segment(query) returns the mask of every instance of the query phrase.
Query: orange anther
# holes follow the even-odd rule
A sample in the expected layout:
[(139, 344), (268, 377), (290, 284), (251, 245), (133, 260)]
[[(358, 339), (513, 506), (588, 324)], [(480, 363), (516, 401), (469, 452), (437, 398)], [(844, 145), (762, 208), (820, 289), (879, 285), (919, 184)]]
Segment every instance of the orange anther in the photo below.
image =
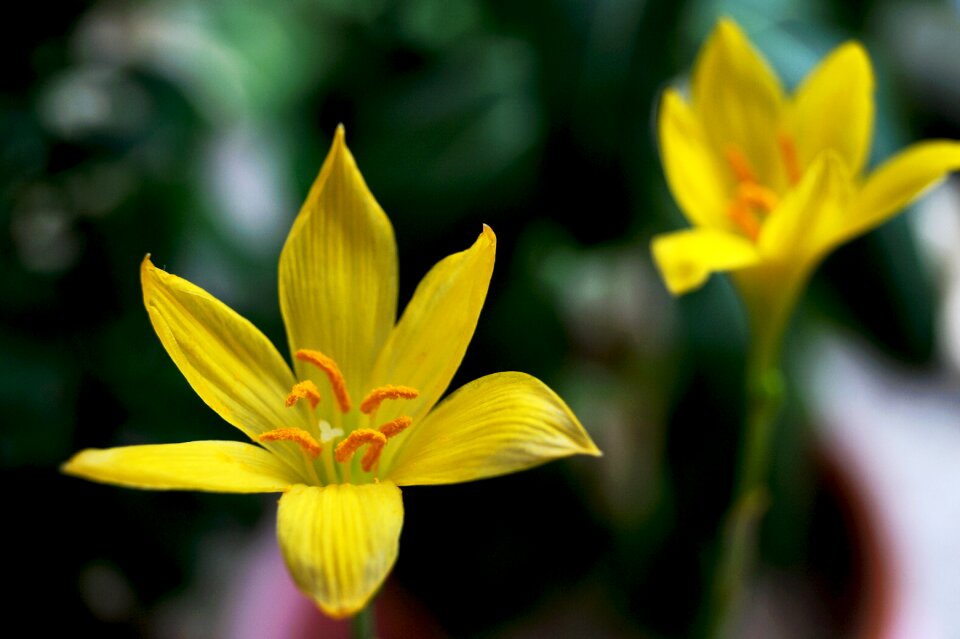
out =
[(412, 424), (412, 418), (408, 416), (401, 416), (381, 425), (378, 429), (387, 439), (389, 439), (401, 433)]
[(412, 387), (402, 386), (385, 385), (385, 386), (375, 388), (369, 392), (360, 405), (360, 411), (365, 414), (370, 414), (376, 412), (383, 400), (390, 399), (413, 399), (419, 396), (419, 392)]
[(727, 161), (739, 182), (757, 182), (756, 176), (746, 156), (735, 145), (729, 144), (725, 150), (725, 156)]
[(361, 461), (361, 467), (365, 472), (369, 472), (378, 461), (383, 448), (383, 444), (376, 443), (369, 445), (367, 451)]
[(741, 200), (737, 199), (730, 203), (728, 214), (730, 218), (749, 239), (756, 241), (759, 236), (760, 230), (760, 223), (747, 204)]
[(312, 409), (316, 408), (321, 399), (320, 392), (314, 383), (308, 379), (295, 384), (285, 400), (286, 407), (292, 407), (301, 399), (307, 399)]
[(351, 407), (351, 403), (344, 378), (340, 370), (335, 361), (322, 353), (314, 350), (300, 349), (295, 354), (296, 359), (310, 363), (322, 370), (328, 378), (341, 412), (345, 413), (349, 411)]
[(349, 460), (353, 455), (361, 446), (372, 445), (377, 445), (382, 446), (387, 443), (387, 436), (380, 432), (371, 428), (359, 428), (349, 434), (346, 439), (339, 443), (334, 454), (338, 462), (342, 463)]
[(358, 429), (351, 432), (349, 436), (338, 444), (335, 450), (335, 458), (337, 462), (343, 463), (350, 460), (358, 449), (364, 445), (368, 445), (368, 450), (361, 462), (362, 467), (364, 471), (369, 471), (379, 458), (380, 453), (388, 438), (381, 432), (370, 429)]
[(779, 199), (774, 191), (755, 183), (747, 182), (742, 182), (738, 187), (737, 193), (738, 199), (747, 205), (757, 207), (768, 213), (772, 211), (778, 203)]
[(305, 454), (314, 459), (318, 457), (322, 449), (322, 445), (307, 432), (301, 429), (292, 427), (286, 427), (273, 430), (264, 433), (258, 436), (258, 441), (262, 442), (277, 441), (290, 441), (299, 445)]
[(792, 138), (786, 134), (780, 134), (778, 137), (778, 143), (784, 162), (788, 178), (791, 185), (795, 185), (800, 181), (802, 174), (798, 160), (796, 147)]

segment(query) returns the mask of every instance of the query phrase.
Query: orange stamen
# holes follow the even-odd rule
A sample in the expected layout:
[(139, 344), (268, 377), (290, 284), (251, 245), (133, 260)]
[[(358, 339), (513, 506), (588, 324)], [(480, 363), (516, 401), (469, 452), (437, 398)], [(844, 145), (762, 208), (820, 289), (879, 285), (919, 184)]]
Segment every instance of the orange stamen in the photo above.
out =
[(412, 387), (402, 386), (385, 385), (385, 386), (375, 388), (369, 392), (360, 405), (360, 411), (365, 414), (375, 413), (383, 401), (389, 399), (413, 399), (419, 396), (419, 392)]
[(400, 416), (380, 426), (378, 430), (388, 439), (397, 436), (412, 424), (412, 418), (408, 416)]
[(759, 236), (760, 230), (760, 223), (747, 204), (741, 200), (737, 199), (730, 203), (728, 211), (728, 215), (731, 219), (747, 237), (755, 242)]
[(381, 452), (387, 440), (387, 436), (378, 431), (370, 429), (356, 429), (347, 438), (339, 443), (335, 450), (335, 458), (340, 464), (349, 461), (360, 447), (365, 445), (369, 448), (361, 461), (361, 467), (367, 473), (378, 460)]
[(796, 147), (792, 138), (786, 134), (780, 134), (778, 137), (778, 143), (784, 162), (789, 182), (793, 185), (797, 184), (800, 180), (802, 176), (798, 160)]
[(334, 360), (320, 352), (315, 350), (299, 349), (295, 354), (296, 359), (310, 363), (322, 370), (328, 378), (341, 412), (345, 413), (349, 411), (351, 407), (351, 401), (346, 386), (345, 380), (339, 368)]
[(321, 398), (320, 392), (314, 383), (308, 379), (295, 384), (285, 400), (286, 407), (292, 407), (301, 399), (306, 399), (310, 402), (311, 409), (315, 409)]
[(748, 205), (757, 207), (768, 213), (772, 211), (776, 206), (778, 202), (778, 198), (775, 192), (758, 184), (750, 182), (743, 182), (738, 187), (738, 199), (742, 202)]
[(258, 436), (257, 440), (261, 442), (278, 441), (290, 441), (299, 445), (305, 454), (314, 460), (318, 457), (322, 449), (322, 445), (307, 432), (299, 428), (287, 427), (273, 430), (264, 433)]
[(755, 183), (758, 181), (755, 174), (746, 157), (736, 146), (731, 144), (726, 147), (725, 152), (726, 159), (739, 182), (750, 182)]
[(383, 448), (383, 444), (371, 444), (368, 448), (364, 456), (361, 460), (361, 467), (365, 472), (369, 472), (378, 461)]

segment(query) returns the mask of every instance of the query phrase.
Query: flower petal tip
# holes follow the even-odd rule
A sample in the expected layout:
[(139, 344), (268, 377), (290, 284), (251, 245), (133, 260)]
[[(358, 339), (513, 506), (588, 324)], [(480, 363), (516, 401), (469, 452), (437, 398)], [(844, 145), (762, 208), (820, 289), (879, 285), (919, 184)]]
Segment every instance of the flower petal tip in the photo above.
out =
[(486, 224), (483, 224), (483, 228), (481, 233), (478, 239), (482, 238), (486, 239), (489, 245), (495, 247), (497, 238), (494, 232), (490, 226)]
[(705, 284), (711, 273), (736, 270), (752, 266), (760, 262), (761, 257), (756, 247), (750, 240), (735, 234), (714, 229), (696, 228), (658, 235), (651, 241), (651, 252), (656, 266), (669, 291), (675, 296), (698, 289)]
[(59, 472), (65, 475), (99, 483), (112, 483), (100, 477), (101, 473), (96, 472), (103, 466), (104, 461), (109, 455), (109, 449), (99, 449), (89, 448), (77, 452), (59, 466)]
[(319, 183), (326, 182), (325, 177), (337, 167), (341, 167), (353, 163), (352, 155), (346, 142), (346, 134), (344, 125), (341, 122), (336, 128), (325, 161), (313, 186), (307, 200), (309, 201)]
[(95, 449), (89, 448), (77, 452), (59, 466), (59, 472), (65, 475), (79, 478), (100, 483), (109, 483), (98, 477), (97, 470), (99, 466), (101, 466), (104, 459), (109, 453), (104, 449)]
[(572, 451), (568, 456), (581, 455), (597, 458), (604, 457), (604, 453), (597, 447), (585, 430), (584, 431), (586, 441), (581, 443), (581, 446), (579, 450)]
[(365, 605), (356, 609), (350, 609), (332, 608), (323, 604), (323, 603), (318, 600), (314, 599), (314, 603), (321, 612), (328, 617), (336, 621), (342, 621), (347, 620), (353, 617), (366, 607)]
[(848, 86), (855, 86), (858, 81), (866, 84), (868, 94), (872, 97), (875, 85), (875, 79), (871, 60), (867, 51), (863, 44), (856, 40), (849, 40), (837, 46), (824, 60), (823, 64), (829, 63), (838, 76), (836, 82)]
[(77, 460), (86, 451), (80, 451), (72, 456), (58, 467), (58, 471), (62, 474), (72, 476), (79, 476)]
[(718, 37), (728, 41), (732, 39), (736, 39), (741, 40), (745, 38), (743, 31), (737, 22), (729, 16), (722, 16), (717, 21), (713, 31), (711, 34), (710, 39), (714, 37)]
[[(654, 263), (668, 292), (676, 298), (698, 289), (704, 285), (708, 278), (708, 273), (699, 271), (690, 261), (674, 260), (671, 238), (671, 233), (655, 236), (651, 241), (650, 248)], [(679, 265), (674, 265), (675, 261)]]
[(324, 188), (326, 183), (331, 179), (329, 175), (340, 174), (342, 179), (346, 179), (367, 196), (373, 199), (360, 172), (355, 159), (346, 141), (346, 134), (344, 125), (340, 122), (337, 126), (325, 161), (307, 199), (307, 203), (314, 198), (314, 190), (319, 192), (317, 188)]
[(337, 124), (328, 154), (327, 163), (331, 160), (339, 160), (346, 154), (350, 154), (345, 137), (345, 128), (343, 124)]
[(599, 458), (604, 456), (604, 454), (596, 445), (591, 439), (589, 442), (589, 448), (585, 448), (582, 452), (582, 454), (590, 456)]
[(165, 273), (162, 269), (157, 267), (152, 261), (152, 257), (150, 253), (147, 253), (141, 262), (141, 266), (140, 268), (142, 283), (146, 283), (146, 278), (150, 275), (155, 277), (158, 272)]
[(673, 107), (678, 102), (686, 102), (678, 89), (674, 87), (668, 87), (662, 92), (659, 110), (661, 117), (668, 112), (668, 108)]
[(857, 40), (849, 40), (839, 45), (836, 49), (835, 54), (839, 56), (849, 57), (851, 62), (859, 66), (872, 70), (872, 64), (868, 53), (863, 43)]
[(669, 134), (668, 127), (671, 123), (676, 121), (678, 113), (682, 111), (682, 108), (687, 106), (684, 99), (679, 91), (673, 87), (668, 87), (663, 92), (657, 108), (656, 116), (657, 120), (658, 134), (661, 142), (659, 148), (662, 156), (664, 152), (663, 143), (664, 138)]
[(141, 263), (140, 273), (141, 285), (145, 305), (149, 306), (148, 301), (153, 294), (156, 287), (161, 276), (167, 274), (162, 270), (155, 266), (151, 259), (151, 254), (148, 253), (144, 258)]

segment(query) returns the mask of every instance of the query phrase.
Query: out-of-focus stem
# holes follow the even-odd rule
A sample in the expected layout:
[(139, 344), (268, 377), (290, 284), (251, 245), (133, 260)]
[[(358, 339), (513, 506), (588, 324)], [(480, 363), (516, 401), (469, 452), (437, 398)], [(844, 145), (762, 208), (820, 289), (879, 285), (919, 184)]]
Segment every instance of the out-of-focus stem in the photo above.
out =
[(769, 502), (767, 479), (773, 445), (774, 429), (783, 398), (783, 380), (778, 364), (777, 348), (779, 339), (755, 341), (748, 363), (746, 379), (747, 392), (746, 423), (742, 437), (737, 481), (731, 508), (727, 514), (722, 533), (717, 561), (715, 565), (706, 612), (705, 636), (721, 639), (732, 636), (736, 613), (742, 602), (745, 585), (753, 571), (756, 555), (758, 528)]
[(375, 639), (375, 625), (374, 604), (372, 599), (366, 607), (354, 616), (351, 620), (351, 639)]

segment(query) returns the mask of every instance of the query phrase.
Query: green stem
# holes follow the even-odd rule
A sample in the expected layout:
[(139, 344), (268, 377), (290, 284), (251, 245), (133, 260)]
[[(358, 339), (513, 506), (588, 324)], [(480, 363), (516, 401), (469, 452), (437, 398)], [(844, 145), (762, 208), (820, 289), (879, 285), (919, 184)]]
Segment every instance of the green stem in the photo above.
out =
[(742, 437), (738, 479), (731, 508), (726, 517), (707, 607), (705, 635), (719, 639), (732, 635), (736, 611), (741, 602), (745, 582), (753, 570), (758, 528), (769, 502), (767, 479), (772, 449), (774, 428), (783, 397), (783, 380), (777, 364), (776, 348), (767, 340), (758, 340), (752, 349), (746, 375), (747, 395), (746, 427)]
[(375, 639), (375, 618), (373, 601), (370, 601), (366, 607), (354, 616), (351, 620), (351, 639)]

